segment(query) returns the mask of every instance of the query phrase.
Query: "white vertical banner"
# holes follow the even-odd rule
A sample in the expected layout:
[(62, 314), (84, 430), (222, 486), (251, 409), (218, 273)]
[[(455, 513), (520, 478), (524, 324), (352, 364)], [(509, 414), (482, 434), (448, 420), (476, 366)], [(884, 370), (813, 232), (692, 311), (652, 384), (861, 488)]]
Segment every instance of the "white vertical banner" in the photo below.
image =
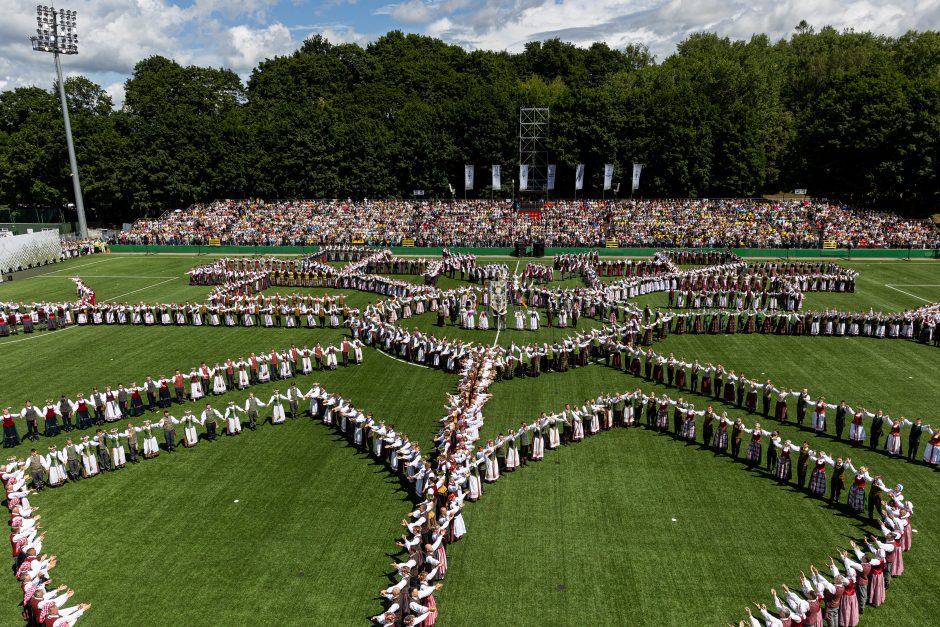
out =
[(492, 180), (491, 185), (494, 190), (501, 188), (501, 166), (498, 164), (492, 164)]
[(519, 191), (528, 190), (528, 184), (529, 166), (526, 164), (520, 164), (519, 171)]
[(584, 164), (577, 164), (576, 169), (575, 190), (582, 190), (584, 182)]
[(605, 164), (604, 169), (604, 183), (603, 190), (610, 190), (612, 185), (612, 181), (614, 168), (613, 164)]
[(547, 191), (555, 190), (556, 172), (556, 164), (549, 164), (547, 167), (547, 181), (546, 185)]
[(465, 190), (472, 190), (474, 186), (474, 165), (465, 165)]
[(644, 164), (633, 163), (632, 182), (632, 190), (635, 191), (639, 188), (641, 172)]

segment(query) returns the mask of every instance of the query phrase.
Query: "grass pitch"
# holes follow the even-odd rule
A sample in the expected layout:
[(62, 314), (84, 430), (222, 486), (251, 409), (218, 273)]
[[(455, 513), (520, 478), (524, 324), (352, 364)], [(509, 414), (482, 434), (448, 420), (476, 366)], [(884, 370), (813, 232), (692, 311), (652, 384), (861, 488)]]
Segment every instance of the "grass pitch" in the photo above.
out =
[[(35, 499), (48, 531), (46, 550), (61, 557), (53, 578), (76, 589), (76, 598), (94, 604), (83, 624), (360, 624), (382, 608), (375, 595), (385, 585), (400, 521), (411, 506), (399, 481), (323, 426), (303, 419), (161, 456), (119, 472), (42, 493)], [(643, 430), (615, 430), (555, 453), (487, 488), (484, 500), (465, 509), (469, 535), (449, 549), (450, 572), (438, 599), (444, 624), (725, 624), (740, 617), (745, 602), (767, 599), (767, 589), (789, 581), (858, 535), (863, 524), (841, 511), (722, 457)], [(340, 339), (336, 330), (85, 327), (0, 340), (6, 370), (0, 381), (0, 404), (14, 406), (109, 385), (259, 351)], [(936, 422), (938, 354), (934, 348), (895, 340), (686, 335), (655, 344), (654, 350), (709, 361), (819, 395)], [(865, 625), (926, 625), (935, 622), (935, 564), (940, 563), (937, 472), (874, 452), (857, 450), (791, 426), (782, 427), (785, 436), (868, 464), (893, 482), (901, 482), (917, 507), (915, 546), (906, 558), (907, 573), (891, 587), (887, 605), (864, 614)], [(82, 276), (101, 300), (167, 302), (204, 299), (210, 288), (190, 287), (184, 273), (209, 257), (111, 255), (76, 259), (28, 280), (0, 285), (0, 300), (74, 300), (73, 276)], [(399, 362), (368, 349), (363, 365), (299, 378), (302, 390), (317, 381), (414, 436), (427, 448), (457, 377)], [(649, 383), (598, 365), (493, 385), (484, 437), (601, 392), (654, 388)], [(940, 266), (935, 262), (865, 262), (848, 264), (861, 272), (856, 295), (809, 294), (805, 307), (900, 310), (940, 299)], [(492, 345), (496, 332), (438, 330), (427, 314), (407, 324)], [(16, 624), (17, 589), (11, 580), (3, 589), (5, 623)], [(349, 292), (350, 304), (375, 302), (377, 295)], [(278, 383), (251, 388), (263, 399)], [(237, 392), (221, 396), (214, 405), (245, 397)], [(665, 307), (662, 293), (643, 300)], [(701, 409), (709, 400), (687, 394)], [(463, 284), (443, 277), (441, 288)]]

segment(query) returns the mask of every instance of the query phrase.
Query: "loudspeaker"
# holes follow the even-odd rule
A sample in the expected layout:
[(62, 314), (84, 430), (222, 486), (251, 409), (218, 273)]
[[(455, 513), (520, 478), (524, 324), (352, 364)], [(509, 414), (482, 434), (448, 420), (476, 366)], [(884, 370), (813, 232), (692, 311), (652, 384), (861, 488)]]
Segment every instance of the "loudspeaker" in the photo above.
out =
[(538, 240), (533, 245), (533, 257), (540, 258), (545, 256), (545, 245), (543, 240)]
[(525, 243), (521, 241), (517, 241), (515, 244), (515, 256), (518, 258), (524, 257), (525, 255), (526, 246)]

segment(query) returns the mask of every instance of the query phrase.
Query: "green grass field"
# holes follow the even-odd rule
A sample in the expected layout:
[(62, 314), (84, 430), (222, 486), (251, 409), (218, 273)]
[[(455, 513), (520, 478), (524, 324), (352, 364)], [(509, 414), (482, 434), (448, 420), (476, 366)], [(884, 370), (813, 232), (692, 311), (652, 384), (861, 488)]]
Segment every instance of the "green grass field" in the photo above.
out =
[[(438, 598), (442, 624), (585, 625), (699, 625), (736, 623), (746, 602), (769, 600), (769, 587), (797, 583), (797, 575), (860, 535), (865, 523), (794, 488), (777, 486), (765, 473), (659, 434), (638, 429), (609, 431), (557, 452), (485, 488), (485, 498), (464, 510), (469, 534), (448, 550), (450, 570)], [(36, 495), (47, 534), (45, 550), (61, 557), (53, 578), (76, 589), (76, 600), (94, 604), (83, 625), (362, 624), (382, 608), (376, 593), (386, 585), (401, 521), (412, 505), (400, 480), (325, 427), (303, 418), (158, 457), (118, 472)], [(0, 382), (0, 405), (20, 408), (27, 397), (38, 401), (120, 383), (273, 348), (338, 342), (341, 330), (83, 327), (0, 340), (5, 367)], [(672, 335), (653, 349), (710, 362), (812, 393), (937, 424), (939, 352), (915, 342), (871, 339)], [(934, 625), (936, 565), (940, 560), (937, 471), (769, 421), (787, 437), (867, 464), (893, 483), (900, 482), (916, 505), (914, 549), (906, 556), (907, 573), (891, 586), (886, 606), (865, 613), (862, 625)], [(110, 255), (73, 260), (29, 279), (0, 284), (0, 300), (74, 299), (72, 276), (82, 276), (100, 300), (166, 302), (202, 300), (210, 289), (189, 286), (184, 272), (212, 257)], [(316, 381), (413, 436), (427, 451), (457, 377), (407, 364), (367, 348), (363, 364), (298, 378), (303, 391)], [(482, 436), (488, 437), (540, 414), (609, 391), (664, 389), (600, 364), (494, 384)], [(940, 263), (864, 261), (847, 264), (861, 272), (856, 295), (809, 294), (805, 307), (898, 310), (940, 300)], [(406, 320), (406, 327), (491, 345), (497, 333), (436, 327), (433, 313)], [(574, 332), (542, 328), (538, 333), (503, 331), (498, 343), (548, 341)], [(11, 579), (1, 590), (3, 623), (17, 625), (17, 588)], [(349, 292), (351, 306), (377, 301), (377, 295)], [(210, 400), (216, 405), (245, 398), (241, 391)], [(665, 307), (665, 295), (656, 293), (638, 301)], [(270, 383), (251, 389), (262, 398), (280, 384)], [(686, 393), (700, 409), (712, 401)], [(439, 288), (465, 284), (442, 276)], [(493, 259), (514, 269), (517, 260)], [(12, 453), (26, 455), (26, 443)], [(579, 329), (597, 325), (583, 319)]]

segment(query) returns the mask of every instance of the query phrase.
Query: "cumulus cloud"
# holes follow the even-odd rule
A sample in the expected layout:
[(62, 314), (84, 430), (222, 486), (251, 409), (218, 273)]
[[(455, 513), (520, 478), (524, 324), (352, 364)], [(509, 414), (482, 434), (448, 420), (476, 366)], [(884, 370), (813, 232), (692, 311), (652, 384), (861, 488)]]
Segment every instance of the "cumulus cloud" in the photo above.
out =
[(225, 66), (241, 74), (249, 73), (262, 59), (288, 53), (295, 49), (297, 44), (293, 41), (290, 30), (282, 24), (278, 23), (262, 28), (254, 28), (244, 25), (235, 26), (227, 29), (226, 47), (221, 53), (225, 62)]
[[(426, 33), (469, 48), (520, 50), (528, 41), (557, 37), (580, 45), (602, 40), (615, 47), (637, 42), (647, 45), (661, 58), (673, 52), (677, 43), (692, 33), (705, 30), (733, 38), (746, 39), (757, 33), (767, 33), (774, 39), (788, 36), (802, 19), (818, 27), (831, 25), (839, 29), (869, 30), (890, 35), (898, 35), (910, 29), (935, 29), (940, 27), (940, 1), (931, 0), (631, 0), (490, 0), (455, 9), (452, 2), (424, 2)], [(411, 6), (416, 0), (388, 8), (393, 16), (397, 7)]]
[[(71, 0), (69, 8), (78, 11), (79, 55), (62, 58), (65, 71), (95, 77), (128, 76), (137, 62), (152, 55), (163, 55), (183, 64), (196, 64), (228, 67), (244, 75), (263, 58), (290, 51), (296, 46), (287, 27), (276, 21), (269, 21), (268, 13), (280, 0), (198, 0), (184, 7), (170, 0)], [(27, 38), (36, 28), (34, 7), (15, 0), (0, 0), (0, 11), (6, 18), (0, 22), (0, 88), (8, 89), (24, 85), (50, 86), (54, 79), (51, 55), (33, 52)], [(111, 84), (107, 87), (113, 96), (121, 95), (115, 86)]]

